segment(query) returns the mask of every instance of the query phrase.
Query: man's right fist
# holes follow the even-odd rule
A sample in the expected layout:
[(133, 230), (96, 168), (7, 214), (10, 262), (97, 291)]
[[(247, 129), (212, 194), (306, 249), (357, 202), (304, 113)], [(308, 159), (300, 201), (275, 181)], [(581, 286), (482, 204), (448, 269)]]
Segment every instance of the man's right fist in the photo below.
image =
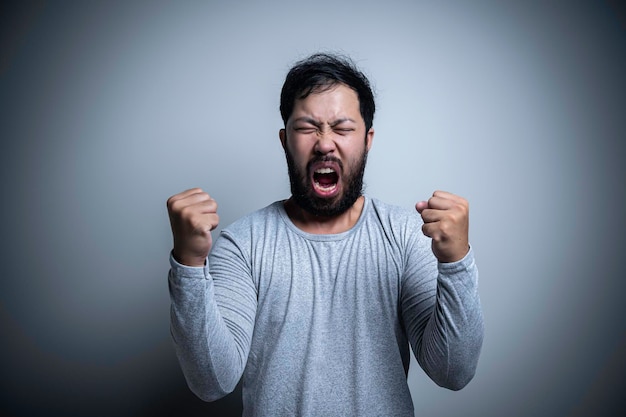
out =
[(217, 213), (217, 203), (206, 193), (197, 187), (170, 197), (167, 201), (167, 205), (174, 242), (173, 255), (177, 262), (189, 266), (204, 266), (207, 257), (212, 245), (211, 231), (219, 225), (219, 217)]

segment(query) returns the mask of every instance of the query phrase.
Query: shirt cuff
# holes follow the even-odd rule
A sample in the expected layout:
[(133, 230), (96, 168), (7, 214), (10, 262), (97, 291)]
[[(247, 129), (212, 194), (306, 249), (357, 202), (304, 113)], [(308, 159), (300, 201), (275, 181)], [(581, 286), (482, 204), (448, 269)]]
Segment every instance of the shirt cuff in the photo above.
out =
[(177, 262), (172, 253), (170, 251), (169, 260), (171, 268), (173, 274), (181, 278), (204, 279), (210, 279), (209, 268), (209, 262), (207, 257), (204, 266), (200, 267), (194, 267), (181, 264)]
[(448, 275), (456, 273), (473, 268), (475, 263), (473, 250), (471, 245), (466, 255), (461, 259), (457, 261), (448, 263), (444, 263), (438, 262), (438, 268), (439, 272), (443, 274)]

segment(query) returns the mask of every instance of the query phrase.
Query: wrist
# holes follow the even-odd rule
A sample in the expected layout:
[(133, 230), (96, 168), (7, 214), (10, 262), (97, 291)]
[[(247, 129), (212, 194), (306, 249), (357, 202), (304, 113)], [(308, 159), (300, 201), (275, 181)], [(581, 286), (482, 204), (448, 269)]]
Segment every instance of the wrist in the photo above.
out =
[(172, 255), (175, 261), (182, 265), (192, 267), (204, 267), (206, 264), (206, 256), (193, 256), (182, 254), (177, 253), (176, 249), (172, 249)]
[(470, 250), (469, 244), (464, 250), (455, 251), (454, 253), (445, 253), (434, 251), (437, 259), (439, 263), (452, 263), (460, 261), (466, 257)]

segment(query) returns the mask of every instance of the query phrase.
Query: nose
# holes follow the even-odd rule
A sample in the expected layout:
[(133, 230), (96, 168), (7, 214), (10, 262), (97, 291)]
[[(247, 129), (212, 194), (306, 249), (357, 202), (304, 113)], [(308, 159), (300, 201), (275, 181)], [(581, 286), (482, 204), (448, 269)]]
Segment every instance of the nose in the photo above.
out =
[(325, 155), (334, 152), (336, 147), (334, 141), (332, 137), (332, 131), (330, 132), (320, 132), (317, 137), (317, 141), (315, 145), (315, 152), (318, 154)]

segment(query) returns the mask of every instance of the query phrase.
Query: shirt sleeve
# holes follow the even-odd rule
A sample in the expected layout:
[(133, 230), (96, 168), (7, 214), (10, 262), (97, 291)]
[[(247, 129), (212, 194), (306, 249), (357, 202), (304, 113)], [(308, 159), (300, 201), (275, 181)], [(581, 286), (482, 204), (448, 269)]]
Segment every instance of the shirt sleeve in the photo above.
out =
[(481, 305), (478, 290), (478, 272), (472, 247), (463, 259), (452, 263), (438, 263), (431, 250), (431, 240), (422, 235), (408, 256), (407, 270), (402, 287), (401, 306), (408, 337), (417, 361), (429, 377), (440, 386), (457, 391), (467, 385), (475, 373), (483, 341), (484, 327)]
[(170, 269), (168, 278), (171, 303), (171, 332), (180, 365), (189, 387), (197, 396), (206, 401), (212, 401), (220, 398), (233, 391), (242, 376), (248, 357), (254, 325), (256, 306), (256, 287), (253, 282), (247, 257), (231, 236), (223, 231), (215, 243), (204, 267), (189, 267), (179, 264), (170, 253)]

